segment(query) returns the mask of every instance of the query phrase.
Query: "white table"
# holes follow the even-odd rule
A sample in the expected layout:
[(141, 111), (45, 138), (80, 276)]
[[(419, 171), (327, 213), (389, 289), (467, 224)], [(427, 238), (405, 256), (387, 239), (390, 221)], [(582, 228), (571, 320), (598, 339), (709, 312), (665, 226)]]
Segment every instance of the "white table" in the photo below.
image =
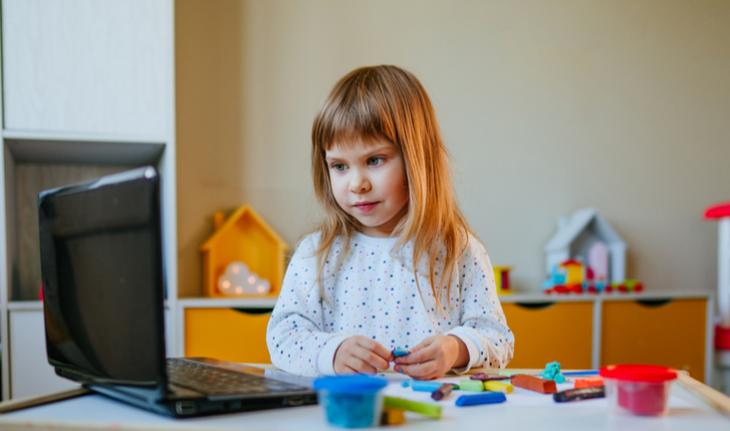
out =
[[(457, 431), (472, 429), (511, 430), (530, 429), (553, 430), (691, 430), (695, 431), (730, 430), (730, 418), (723, 416), (677, 382), (672, 385), (668, 416), (653, 418), (610, 414), (605, 399), (558, 404), (551, 397), (515, 388), (506, 403), (501, 404), (463, 408), (455, 407), (453, 401), (460, 392), (455, 392), (445, 401), (443, 419), (431, 420), (408, 414), (407, 424), (396, 429), (442, 430)], [(5, 431), (26, 430), (171, 430), (288, 430), (305, 431), (327, 429), (320, 406), (313, 406), (242, 413), (178, 420), (158, 415), (97, 395), (89, 395), (7, 414), (0, 417), (0, 429)], [(392, 382), (386, 389), (386, 394), (428, 401), (429, 393), (418, 393), (402, 387), (398, 382)], [(455, 382), (459, 378), (444, 379)], [(566, 389), (571, 385), (559, 385)]]

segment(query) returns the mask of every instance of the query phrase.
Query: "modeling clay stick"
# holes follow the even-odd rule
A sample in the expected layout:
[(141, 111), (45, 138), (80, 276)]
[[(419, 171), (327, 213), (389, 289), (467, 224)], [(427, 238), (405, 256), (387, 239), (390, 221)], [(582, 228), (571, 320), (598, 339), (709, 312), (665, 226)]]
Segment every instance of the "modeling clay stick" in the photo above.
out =
[(524, 374), (520, 374), (511, 376), (511, 383), (515, 386), (537, 392), (547, 394), (552, 394), (557, 392), (556, 383), (551, 380), (547, 380), (537, 377)]
[(599, 374), (598, 370), (582, 370), (580, 371), (566, 371), (562, 372), (563, 375), (568, 376), (584, 376), (597, 375)]
[(574, 388), (577, 389), (591, 387), (595, 387), (604, 386), (604, 382), (602, 377), (599, 376), (595, 377), (579, 379), (575, 379), (574, 384)]
[(553, 394), (554, 401), (559, 402), (565, 402), (574, 401), (597, 398), (605, 398), (604, 386), (599, 387), (595, 387), (576, 389), (569, 389)]
[(463, 395), (456, 399), (455, 405), (460, 407), (477, 405), (501, 403), (506, 401), (506, 397), (504, 393), (500, 392), (484, 392), (479, 394)]
[(442, 407), (437, 404), (421, 402), (397, 397), (385, 396), (384, 399), (384, 408), (392, 408), (405, 410), (420, 414), (429, 417), (439, 419), (442, 413)]
[(454, 385), (449, 383), (444, 383), (437, 389), (431, 393), (431, 398), (437, 401), (441, 400), (450, 394), (454, 388)]
[(484, 389), (488, 391), (499, 392), (508, 393), (506, 394), (512, 393), (513, 389), (512, 384), (506, 382), (498, 381), (487, 381), (483, 383)]
[(458, 384), (460, 390), (474, 392), (480, 392), (484, 391), (484, 386), (482, 382), (477, 380), (461, 380)]
[(471, 381), (472, 380), (478, 380), (484, 382), (484, 381), (501, 380), (509, 380), (509, 376), (503, 375), (487, 374), (480, 372), (470, 376)]
[(412, 387), (413, 391), (424, 392), (432, 392), (438, 389), (442, 384), (442, 382), (435, 381), (431, 381), (411, 380), (410, 386)]
[(392, 354), (394, 358), (403, 357), (401, 356), (406, 356), (410, 353), (408, 350), (398, 347), (397, 347), (392, 350)]

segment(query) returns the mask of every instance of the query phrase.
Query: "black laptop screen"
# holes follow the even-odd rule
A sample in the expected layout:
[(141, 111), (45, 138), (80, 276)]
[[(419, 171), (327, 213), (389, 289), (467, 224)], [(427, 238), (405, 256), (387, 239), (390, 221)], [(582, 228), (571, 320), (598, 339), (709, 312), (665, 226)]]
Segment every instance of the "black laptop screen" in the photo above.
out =
[(47, 350), (49, 361), (59, 373), (83, 382), (98, 383), (115, 383), (156, 386), (164, 382), (164, 329), (162, 308), (163, 286), (160, 229), (158, 177), (154, 169), (148, 167), (106, 177), (91, 183), (44, 192), (39, 195), (39, 226)]

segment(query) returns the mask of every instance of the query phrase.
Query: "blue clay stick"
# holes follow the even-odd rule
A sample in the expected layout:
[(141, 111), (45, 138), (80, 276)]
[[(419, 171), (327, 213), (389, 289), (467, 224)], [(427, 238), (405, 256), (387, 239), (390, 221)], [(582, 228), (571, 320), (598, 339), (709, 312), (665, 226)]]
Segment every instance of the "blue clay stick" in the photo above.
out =
[(463, 395), (456, 399), (455, 405), (461, 407), (478, 405), (487, 404), (492, 404), (501, 403), (506, 401), (506, 397), (504, 393), (500, 392), (484, 392), (479, 394), (469, 395)]
[(411, 386), (413, 391), (424, 392), (432, 392), (438, 389), (443, 383), (436, 381), (431, 381), (411, 380)]
[(397, 347), (392, 350), (392, 354), (394, 358), (403, 357), (401, 356), (406, 356), (410, 353), (408, 350), (398, 347)]

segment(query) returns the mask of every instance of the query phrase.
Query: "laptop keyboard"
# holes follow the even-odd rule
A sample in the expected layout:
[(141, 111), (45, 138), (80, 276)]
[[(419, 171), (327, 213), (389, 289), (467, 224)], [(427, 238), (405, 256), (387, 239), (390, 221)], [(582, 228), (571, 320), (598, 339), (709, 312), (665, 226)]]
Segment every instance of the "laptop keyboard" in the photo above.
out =
[(168, 379), (170, 383), (191, 389), (209, 395), (265, 394), (298, 391), (302, 391), (301, 387), (278, 381), (257, 376), (235, 372), (197, 362), (176, 358), (168, 358), (167, 363)]

